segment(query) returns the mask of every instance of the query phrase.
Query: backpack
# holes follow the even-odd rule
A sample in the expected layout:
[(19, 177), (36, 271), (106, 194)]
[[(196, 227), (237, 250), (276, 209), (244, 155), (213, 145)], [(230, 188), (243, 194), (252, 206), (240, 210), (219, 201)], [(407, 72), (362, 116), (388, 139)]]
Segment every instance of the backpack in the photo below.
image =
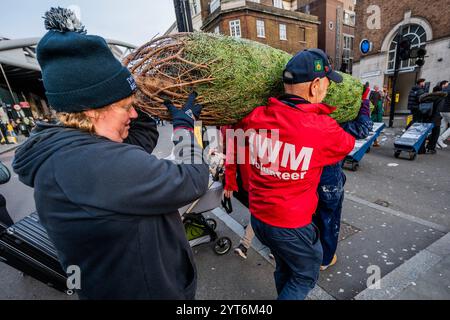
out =
[(432, 115), (433, 107), (433, 102), (427, 102), (423, 103), (420, 103), (419, 105), (419, 109), (420, 113), (424, 116), (430, 117)]

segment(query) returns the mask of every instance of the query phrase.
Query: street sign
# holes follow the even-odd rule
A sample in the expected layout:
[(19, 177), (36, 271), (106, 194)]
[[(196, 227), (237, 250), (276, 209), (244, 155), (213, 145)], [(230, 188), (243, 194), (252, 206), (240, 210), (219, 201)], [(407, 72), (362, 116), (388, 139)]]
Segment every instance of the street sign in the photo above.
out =
[(370, 52), (372, 48), (372, 44), (369, 40), (365, 39), (363, 39), (360, 44), (360, 50), (362, 54), (366, 54)]

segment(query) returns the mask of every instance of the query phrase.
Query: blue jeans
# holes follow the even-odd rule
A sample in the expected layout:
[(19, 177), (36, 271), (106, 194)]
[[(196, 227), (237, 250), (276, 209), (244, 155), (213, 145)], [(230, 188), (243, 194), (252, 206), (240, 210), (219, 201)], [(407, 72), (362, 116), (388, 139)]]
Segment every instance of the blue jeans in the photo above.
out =
[(343, 173), (341, 161), (337, 164), (325, 167), (324, 168), (318, 190), (319, 200), (318, 206), (316, 213), (313, 217), (313, 221), (320, 231), (320, 238), (323, 249), (323, 258), (322, 265), (326, 266), (330, 264), (336, 252), (338, 243), (341, 219), (342, 206), (344, 198), (344, 187), (346, 180), (345, 174)]
[(251, 221), (255, 234), (261, 243), (269, 248), (274, 256), (276, 263), (276, 268), (274, 274), (275, 282), (278, 295), (278, 300), (304, 300), (310, 291), (314, 288), (319, 276), (319, 271), (322, 260), (322, 248), (320, 242), (319, 230), (312, 223), (304, 227), (295, 229), (282, 228), (271, 226), (263, 222), (252, 216)]

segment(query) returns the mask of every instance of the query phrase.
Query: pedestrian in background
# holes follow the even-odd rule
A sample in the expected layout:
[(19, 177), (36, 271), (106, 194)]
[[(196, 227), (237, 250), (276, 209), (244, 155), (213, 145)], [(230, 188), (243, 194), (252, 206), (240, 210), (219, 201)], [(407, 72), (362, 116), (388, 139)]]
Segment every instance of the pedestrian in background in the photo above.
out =
[(445, 142), (448, 138), (450, 135), (450, 88), (449, 81), (444, 80), (440, 84), (440, 89), (442, 92), (447, 93), (447, 96), (445, 102), (442, 106), (442, 108), (440, 112), (442, 118), (440, 130), (440, 135), (437, 142), (438, 146), (442, 148), (446, 148), (447, 144)]
[(421, 106), (428, 104), (430, 110), (425, 112), (423, 108), (421, 110), (421, 122), (426, 123), (433, 123), (434, 125), (431, 134), (428, 138), (428, 143), (424, 142), (424, 143), (419, 151), (421, 153), (425, 152), (431, 154), (436, 154), (436, 146), (438, 141), (440, 130), (441, 122), (442, 116), (441, 118), (440, 112), (444, 107), (446, 101), (447, 93), (440, 91), (439, 92), (427, 93), (423, 95), (419, 98), (419, 102)]
[(425, 79), (422, 78), (417, 81), (416, 87), (415, 85), (410, 91), (408, 97), (408, 110), (410, 110), (413, 116), (413, 120), (411, 122), (408, 126), (407, 129), (414, 123), (423, 121), (422, 120), (422, 115), (419, 109), (419, 100), (422, 95), (426, 93), (427, 93), (425, 85)]
[(371, 91), (369, 98), (373, 105), (374, 105), (374, 109), (371, 114), (371, 118), (373, 122), (382, 122), (383, 120), (383, 112), (384, 114), (383, 105), (383, 94), (380, 90), (378, 85), (375, 85), (373, 91)]
[(154, 120), (134, 108), (134, 96), (137, 86), (131, 74), (113, 55), (106, 41), (101, 37), (88, 35), (72, 11), (61, 8), (52, 8), (46, 15), (45, 25), (48, 31), (38, 44), (36, 51), (49, 104), (56, 110), (59, 123), (40, 123), (32, 136), (16, 152), (13, 167), (22, 182), (33, 188), (37, 212), (55, 247), (60, 261), (65, 270), (70, 266), (78, 266), (81, 271), (81, 287), (77, 292), (81, 299), (195, 299), (197, 273), (192, 253), (178, 209), (201, 197), (208, 190), (209, 168), (203, 161), (202, 149), (193, 137), (194, 117), (200, 116), (201, 108), (195, 104), (196, 94), (191, 94), (183, 110), (178, 110), (167, 100), (166, 104), (172, 115), (177, 144), (174, 154), (177, 162), (157, 158), (150, 154), (156, 146), (158, 133)]

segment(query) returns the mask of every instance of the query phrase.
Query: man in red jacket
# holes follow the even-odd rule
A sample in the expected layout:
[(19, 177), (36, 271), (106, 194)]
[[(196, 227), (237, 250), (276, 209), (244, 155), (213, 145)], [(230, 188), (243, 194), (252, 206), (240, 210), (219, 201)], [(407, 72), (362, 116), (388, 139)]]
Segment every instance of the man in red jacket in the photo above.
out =
[[(271, 250), (276, 260), (275, 281), (279, 299), (305, 299), (309, 292), (316, 284), (322, 259), (322, 250), (317, 227), (311, 222), (318, 203), (317, 190), (323, 167), (341, 161), (354, 147), (355, 139), (347, 133), (328, 115), (336, 109), (320, 102), (325, 98), (330, 81), (341, 82), (343, 77), (332, 70), (325, 53), (317, 48), (300, 52), (289, 61), (283, 74), (286, 94), (278, 99), (270, 98), (267, 106), (258, 107), (240, 122), (239, 126), (245, 133), (246, 141), (245, 146), (246, 160), (250, 163), (248, 175), (249, 207), (252, 217), (252, 225), (258, 239)], [(233, 157), (227, 156), (228, 160)]]

